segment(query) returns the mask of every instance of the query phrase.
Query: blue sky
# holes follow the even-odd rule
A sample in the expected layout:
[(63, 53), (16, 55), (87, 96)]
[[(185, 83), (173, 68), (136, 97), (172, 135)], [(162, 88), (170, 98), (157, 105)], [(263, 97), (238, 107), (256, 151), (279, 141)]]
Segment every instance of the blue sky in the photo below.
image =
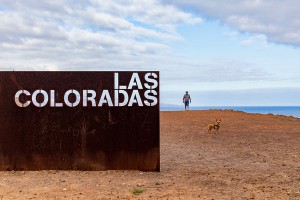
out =
[(132, 0), (102, 1), (96, 0), (82, 1), (68, 0), (54, 1), (18, 0), (14, 1), (0, 0), (0, 70), (144, 70), (159, 70), (161, 74), (161, 103), (168, 104), (181, 105), (181, 98), (186, 90), (190, 91), (193, 101), (192, 105), (209, 106), (232, 106), (299, 105), (300, 92), (300, 15), (297, 9), (300, 5), (299, 1), (291, 0), (284, 1), (274, 0), (265, 1), (261, 0), (230, 0), (224, 1), (184, 0)]

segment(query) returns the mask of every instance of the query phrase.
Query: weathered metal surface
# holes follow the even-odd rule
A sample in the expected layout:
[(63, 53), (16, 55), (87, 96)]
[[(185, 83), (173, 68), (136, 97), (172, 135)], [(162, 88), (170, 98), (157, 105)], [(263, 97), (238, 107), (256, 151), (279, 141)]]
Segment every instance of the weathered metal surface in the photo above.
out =
[[(158, 102), (153, 106), (138, 106), (137, 102), (130, 106), (109, 106), (106, 102), (101, 106), (92, 107), (92, 102), (88, 102), (85, 108), (82, 103), (83, 99), (81, 96), (79, 105), (71, 108), (63, 103), (63, 107), (51, 107), (50, 90), (55, 90), (55, 102), (64, 102), (64, 93), (71, 89), (79, 91), (82, 96), (82, 90), (94, 90), (97, 94), (96, 98), (97, 105), (103, 90), (108, 90), (113, 102), (115, 89), (114, 82), (114, 72), (0, 72), (0, 170), (48, 170), (52, 169), (75, 170), (97, 170), (120, 169), (130, 169), (160, 171), (159, 151), (159, 86), (154, 88)], [(31, 97), (34, 91), (41, 89), (47, 92), (49, 96), (48, 103), (43, 107), (34, 106)], [(144, 94), (148, 89), (143, 85), (146, 83), (145, 76), (148, 72), (138, 72), (143, 88), (138, 89), (136, 85), (131, 89), (125, 89), (129, 97), (137, 89), (143, 103), (146, 99)], [(17, 107), (15, 96), (18, 90), (26, 90), (30, 92), (31, 96), (21, 94), (18, 100), (23, 103), (30, 99), (31, 104), (26, 107)], [(119, 85), (128, 85), (134, 72), (119, 72)], [(37, 102), (44, 102), (40, 93), (37, 97)], [(73, 103), (76, 96), (70, 95), (69, 101)], [(156, 80), (159, 81), (159, 72), (154, 72), (157, 76)], [(120, 103), (124, 100), (121, 94)]]

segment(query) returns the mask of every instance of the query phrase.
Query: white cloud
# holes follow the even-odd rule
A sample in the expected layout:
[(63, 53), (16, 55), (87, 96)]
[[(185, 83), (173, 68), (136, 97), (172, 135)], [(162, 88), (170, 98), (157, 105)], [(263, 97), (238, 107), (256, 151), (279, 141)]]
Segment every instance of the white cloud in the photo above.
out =
[[(180, 84), (191, 84), (196, 86), (200, 83), (223, 82), (221, 83), (228, 82), (249, 81), (272, 80), (276, 79), (274, 75), (256, 66), (255, 64), (246, 62), (239, 62), (227, 60), (215, 60), (210, 62), (198, 62), (194, 63), (185, 61), (186, 62), (179, 62), (178, 66), (171, 68), (173, 69), (173, 73), (164, 74), (166, 81), (165, 85)], [(180, 77), (184, 77), (184, 79), (178, 78)]]
[(212, 0), (209, 1), (205, 0), (166, 0), (166, 2), (171, 2), (181, 6), (190, 6), (199, 12), (203, 15), (216, 19), (240, 31), (255, 33), (261, 35), (265, 35), (269, 41), (296, 46), (300, 46), (300, 33), (299, 29), (300, 25), (300, 14), (299, 9), (300, 5), (300, 1), (294, 0), (287, 0), (283, 1), (279, 0), (228, 0), (224, 1)]
[(243, 45), (248, 46), (253, 45), (257, 45), (264, 48), (268, 46), (267, 39), (265, 35), (262, 35), (256, 34), (251, 36), (246, 39), (245, 39), (240, 42)]
[[(178, 77), (183, 77), (182, 82), (197, 84), (203, 82), (246, 81), (272, 79), (272, 75), (254, 64), (242, 63), (234, 63), (231, 59), (219, 61), (215, 60), (211, 62), (198, 60), (193, 63), (189, 62), (188, 58), (174, 55), (170, 43), (182, 39), (177, 30), (181, 24), (194, 24), (201, 23), (202, 19), (171, 4), (164, 4), (157, 0), (126, 0), (109, 1), (91, 0), (87, 1), (81, 0), (60, 0), (42, 1), (32, 0), (22, 1), (0, 0), (0, 70), (112, 70), (134, 70), (160, 70), (164, 79), (172, 84), (181, 84)], [(246, 46), (257, 43), (265, 46), (267, 39), (263, 34), (258, 34), (240, 42)], [(208, 14), (217, 12), (212, 8), (215, 4), (231, 11), (234, 7), (214, 3), (210, 0), (206, 9)], [(255, 27), (253, 20), (244, 18), (240, 21), (234, 17), (230, 20), (240, 23), (248, 24), (248, 26)], [(236, 37), (237, 33), (228, 33), (231, 37)], [(285, 37), (297, 37), (297, 35), (288, 35)], [(201, 3), (196, 4), (200, 10)], [(223, 11), (219, 8), (221, 17)], [(236, 12), (234, 16), (240, 16)]]
[(44, 70), (58, 69), (63, 70), (82, 70), (109, 69), (109, 67), (118, 67), (118, 69), (139, 68), (154, 65), (153, 61), (170, 57), (171, 48), (169, 46), (170, 42), (182, 39), (176, 28), (182, 24), (191, 24), (200, 23), (201, 19), (171, 5), (165, 5), (156, 0), (104, 1), (89, 0), (91, 1), (61, 0), (42, 1), (32, 0), (23, 1), (19, 0), (14, 1), (6, 0), (0, 0), (0, 63), (1, 69), (33, 70), (37, 69)]
[(236, 39), (239, 35), (240, 34), (236, 31), (231, 31), (229, 32), (224, 32), (224, 36), (225, 35), (233, 39)]

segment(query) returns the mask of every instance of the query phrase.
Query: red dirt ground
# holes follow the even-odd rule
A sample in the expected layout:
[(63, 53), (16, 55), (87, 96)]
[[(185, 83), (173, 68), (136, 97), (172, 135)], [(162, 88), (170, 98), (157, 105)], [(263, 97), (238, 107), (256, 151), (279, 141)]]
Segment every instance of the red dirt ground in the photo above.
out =
[[(0, 172), (0, 199), (111, 199), (300, 199), (300, 119), (274, 115), (247, 114), (242, 112), (222, 111), (161, 112), (161, 172), (116, 171), (38, 171)], [(214, 122), (217, 117), (222, 119), (221, 126), (218, 134), (207, 134), (207, 124)], [(142, 190), (141, 194), (135, 196), (132, 191), (137, 188)]]

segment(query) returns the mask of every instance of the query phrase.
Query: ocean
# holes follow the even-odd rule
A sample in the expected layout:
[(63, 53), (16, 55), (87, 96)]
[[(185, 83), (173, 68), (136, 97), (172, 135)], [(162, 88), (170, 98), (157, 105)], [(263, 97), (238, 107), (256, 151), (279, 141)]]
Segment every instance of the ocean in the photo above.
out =
[[(212, 110), (210, 109), (217, 110), (226, 110), (243, 111), (249, 113), (269, 114), (269, 113), (277, 115), (293, 116), (294, 117), (300, 118), (300, 106), (194, 106), (190, 105), (190, 110)], [(161, 111), (177, 111), (184, 110), (184, 106), (172, 106), (162, 105), (160, 108)]]

